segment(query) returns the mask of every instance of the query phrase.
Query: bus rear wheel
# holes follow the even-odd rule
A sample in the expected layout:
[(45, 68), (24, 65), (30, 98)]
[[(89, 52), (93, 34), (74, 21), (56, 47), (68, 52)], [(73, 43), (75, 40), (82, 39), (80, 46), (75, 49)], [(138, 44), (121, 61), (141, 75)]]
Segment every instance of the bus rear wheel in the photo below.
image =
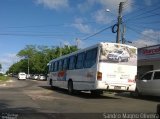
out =
[(73, 83), (74, 82), (70, 81), (68, 83), (68, 92), (69, 94), (73, 94), (74, 91), (73, 87)]
[(53, 90), (54, 87), (52, 83), (52, 79), (50, 79), (50, 85)]

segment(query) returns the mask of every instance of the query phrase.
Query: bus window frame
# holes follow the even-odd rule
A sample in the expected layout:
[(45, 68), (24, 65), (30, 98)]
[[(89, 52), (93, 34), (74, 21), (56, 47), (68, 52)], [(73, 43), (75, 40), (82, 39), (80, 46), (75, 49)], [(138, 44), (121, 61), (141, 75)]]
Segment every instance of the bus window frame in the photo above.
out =
[[(78, 69), (83, 69), (84, 68), (84, 64), (85, 60), (84, 62), (85, 58), (85, 54), (87, 53), (84, 52), (79, 53), (77, 55), (76, 64), (75, 68)], [(82, 56), (80, 61), (79, 59), (80, 55), (81, 56)], [(80, 68), (79, 66), (80, 64)]]
[[(69, 57), (69, 65), (68, 63), (69, 67), (68, 65), (68, 70), (74, 70), (75, 69), (76, 61), (76, 55), (73, 55)], [(71, 64), (71, 58), (74, 58), (74, 60)], [(71, 66), (73, 67), (70, 67)]]
[[(86, 52), (84, 64), (84, 68), (90, 68), (96, 63), (97, 59), (98, 48), (97, 47), (92, 49), (91, 49), (87, 51)], [(90, 53), (91, 54), (88, 59), (87, 57), (87, 53)], [(94, 62), (89, 64), (90, 65), (87, 64), (88, 62)], [(95, 52), (95, 54), (93, 57), (93, 52)]]
[(51, 65), (51, 70), (49, 71), (54, 72), (54, 68), (55, 62), (52, 62)]
[(58, 70), (56, 71), (62, 71), (63, 69), (63, 65), (64, 59), (62, 59), (57, 62), (59, 62), (58, 65)]
[(54, 64), (55, 62), (54, 72), (57, 72), (59, 68), (58, 69), (59, 63), (59, 61), (55, 61)]
[(63, 70), (67, 70), (69, 65), (69, 58), (65, 58), (63, 62), (62, 70), (63, 68)]

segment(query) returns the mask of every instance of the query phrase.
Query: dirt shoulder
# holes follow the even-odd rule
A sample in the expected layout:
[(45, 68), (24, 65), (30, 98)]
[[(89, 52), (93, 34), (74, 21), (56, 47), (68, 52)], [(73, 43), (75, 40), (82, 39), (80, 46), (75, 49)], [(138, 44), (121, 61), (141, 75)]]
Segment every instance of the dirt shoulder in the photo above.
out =
[(30, 87), (33, 83), (34, 85), (34, 82), (27, 80), (18, 80), (18, 79), (13, 77), (9, 77), (9, 79), (5, 81), (1, 81), (3, 82), (0, 81), (0, 87), (1, 89), (4, 88), (24, 88), (28, 86)]
[(5, 79), (1, 79), (0, 82), (0, 87), (12, 86), (10, 85), (13, 84), (15, 81), (10, 78), (11, 77), (6, 77)]

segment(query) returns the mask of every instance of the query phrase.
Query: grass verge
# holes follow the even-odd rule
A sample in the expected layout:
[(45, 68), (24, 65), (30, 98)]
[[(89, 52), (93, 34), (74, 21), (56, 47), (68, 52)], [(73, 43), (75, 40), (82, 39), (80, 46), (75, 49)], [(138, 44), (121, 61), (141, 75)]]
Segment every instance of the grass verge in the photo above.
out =
[(5, 76), (0, 76), (0, 83), (2, 83), (10, 79), (8, 78), (10, 77)]

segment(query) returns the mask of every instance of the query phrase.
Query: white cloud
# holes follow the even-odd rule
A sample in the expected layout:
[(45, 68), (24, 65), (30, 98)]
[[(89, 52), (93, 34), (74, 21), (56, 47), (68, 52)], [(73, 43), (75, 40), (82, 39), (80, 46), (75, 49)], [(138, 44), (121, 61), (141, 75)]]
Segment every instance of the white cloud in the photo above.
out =
[(97, 23), (106, 24), (110, 23), (113, 19), (114, 21), (114, 17), (108, 16), (106, 12), (104, 11), (106, 10), (100, 10), (96, 11), (93, 15), (94, 20), (95, 19)]
[(9, 54), (4, 54), (4, 55), (0, 57), (0, 62), (2, 65), (2, 69), (5, 73), (7, 71), (10, 66), (14, 63), (15, 63), (21, 59), (15, 55), (17, 54), (13, 53), (7, 53)]
[(123, 6), (125, 8), (123, 10), (127, 11), (125, 12), (130, 12), (132, 10), (132, 6), (133, 0), (126, 0), (128, 1), (124, 0), (99, 0), (96, 2), (98, 2), (106, 8), (111, 10), (113, 12), (118, 12), (119, 3), (121, 2), (125, 2)]
[(151, 46), (152, 45), (160, 44), (160, 31), (155, 31), (151, 29), (150, 29), (143, 31), (141, 34), (141, 38), (137, 40), (136, 39), (133, 43), (134, 46), (139, 47)]
[(92, 8), (95, 2), (95, 0), (85, 0), (85, 2), (83, 3), (78, 4), (77, 6), (79, 10), (83, 13), (84, 13)]
[[(112, 20), (117, 18), (118, 10), (120, 2), (125, 2), (123, 6), (123, 13), (122, 11), (123, 15), (125, 12), (131, 12), (133, 8), (132, 5), (134, 2), (133, 0), (126, 0), (128, 1), (124, 0), (86, 0), (84, 3), (78, 4), (78, 8), (81, 12), (85, 13), (85, 11), (87, 11), (93, 8), (94, 5), (97, 6), (97, 4), (101, 6), (102, 7), (98, 10), (94, 12), (92, 10), (92, 13), (91, 13), (96, 22), (103, 24), (107, 24), (111, 22)], [(108, 9), (111, 11), (107, 13), (105, 10)]]
[(124, 2), (123, 6), (123, 10), (126, 12), (130, 12), (132, 10), (132, 6), (134, 5), (131, 5), (135, 2), (132, 0), (87, 0), (83, 3), (78, 5), (78, 7), (79, 9), (85, 11), (83, 10), (88, 10), (94, 6), (92, 5), (95, 5), (100, 4), (104, 10), (106, 9), (110, 9), (111, 11), (112, 12), (117, 13), (118, 11), (118, 9), (120, 2)]
[(42, 4), (46, 7), (50, 9), (53, 9), (58, 10), (62, 8), (68, 8), (69, 6), (68, 0), (36, 0), (37, 5), (38, 4)]
[(76, 18), (75, 21), (75, 23), (73, 23), (73, 26), (79, 30), (80, 32), (88, 34), (92, 32), (91, 27), (88, 25), (84, 23), (83, 19), (79, 18)]

